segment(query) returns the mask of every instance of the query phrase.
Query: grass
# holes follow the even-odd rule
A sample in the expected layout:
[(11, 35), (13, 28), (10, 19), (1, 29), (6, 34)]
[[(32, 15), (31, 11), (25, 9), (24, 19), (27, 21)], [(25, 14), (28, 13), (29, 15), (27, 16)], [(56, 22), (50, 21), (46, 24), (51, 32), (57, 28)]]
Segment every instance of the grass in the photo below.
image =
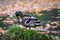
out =
[(17, 25), (12, 25), (14, 26), (11, 26), (3, 36), (3, 40), (53, 40), (52, 37), (47, 34), (48, 35), (42, 35), (37, 33), (39, 32), (32, 30), (27, 30), (17, 27), (15, 26)]

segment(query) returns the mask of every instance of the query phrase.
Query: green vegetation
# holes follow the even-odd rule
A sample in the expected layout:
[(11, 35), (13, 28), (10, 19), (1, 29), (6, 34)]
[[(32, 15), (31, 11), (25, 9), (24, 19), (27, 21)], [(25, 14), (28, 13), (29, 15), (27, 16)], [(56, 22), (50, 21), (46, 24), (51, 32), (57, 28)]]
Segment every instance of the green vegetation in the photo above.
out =
[(14, 26), (10, 27), (4, 35), (3, 40), (53, 40), (52, 37), (47, 34), (48, 35), (43, 35), (37, 33), (39, 32), (32, 30), (28, 30), (22, 29), (18, 27), (15, 26), (17, 25), (12, 25)]
[(60, 19), (56, 18), (58, 15), (57, 13), (59, 12), (56, 10), (60, 10), (60, 9), (53, 9), (50, 11), (45, 10), (38, 13), (38, 14), (42, 14), (42, 16), (37, 16), (33, 14), (35, 13), (31, 13), (27, 12), (28, 15), (31, 15), (41, 20), (42, 21), (51, 21), (51, 20), (55, 21)]
[(8, 24), (4, 24), (3, 21), (6, 20), (7, 17), (8, 19), (9, 15), (4, 15), (1, 17), (0, 18), (2, 18), (0, 21), (0, 27), (1, 27), (6, 30), (6, 29), (10, 28), (8, 27), (12, 25)]

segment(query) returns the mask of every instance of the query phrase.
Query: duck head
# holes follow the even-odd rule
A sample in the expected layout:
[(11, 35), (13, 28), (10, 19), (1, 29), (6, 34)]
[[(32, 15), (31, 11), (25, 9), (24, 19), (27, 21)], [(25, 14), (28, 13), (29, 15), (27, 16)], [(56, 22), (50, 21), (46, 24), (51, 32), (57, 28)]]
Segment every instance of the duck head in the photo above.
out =
[(21, 18), (23, 17), (23, 13), (20, 11), (18, 11), (14, 14), (18, 17), (22, 17)]

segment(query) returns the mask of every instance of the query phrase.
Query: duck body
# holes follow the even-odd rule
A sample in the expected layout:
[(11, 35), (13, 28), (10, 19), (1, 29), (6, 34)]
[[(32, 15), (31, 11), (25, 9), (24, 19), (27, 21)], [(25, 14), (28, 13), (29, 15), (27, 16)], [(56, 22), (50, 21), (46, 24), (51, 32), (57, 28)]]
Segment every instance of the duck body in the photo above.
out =
[(18, 21), (19, 23), (26, 27), (31, 27), (40, 26), (40, 20), (39, 20), (36, 18), (32, 16), (28, 15), (24, 15), (20, 12), (21, 13), (17, 12), (15, 13), (16, 15), (19, 14), (18, 17), (19, 15)]

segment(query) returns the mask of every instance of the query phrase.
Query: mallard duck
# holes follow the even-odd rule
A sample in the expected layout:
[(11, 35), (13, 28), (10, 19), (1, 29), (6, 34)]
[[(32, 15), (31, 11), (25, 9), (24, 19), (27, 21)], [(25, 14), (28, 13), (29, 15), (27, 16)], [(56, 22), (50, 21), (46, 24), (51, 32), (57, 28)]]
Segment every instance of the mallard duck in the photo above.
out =
[(18, 11), (14, 14), (17, 16), (18, 20), (19, 23), (26, 27), (30, 27), (29, 28), (31, 27), (40, 26), (40, 20), (39, 20), (36, 18), (30, 15), (22, 15), (24, 14), (20, 11)]

